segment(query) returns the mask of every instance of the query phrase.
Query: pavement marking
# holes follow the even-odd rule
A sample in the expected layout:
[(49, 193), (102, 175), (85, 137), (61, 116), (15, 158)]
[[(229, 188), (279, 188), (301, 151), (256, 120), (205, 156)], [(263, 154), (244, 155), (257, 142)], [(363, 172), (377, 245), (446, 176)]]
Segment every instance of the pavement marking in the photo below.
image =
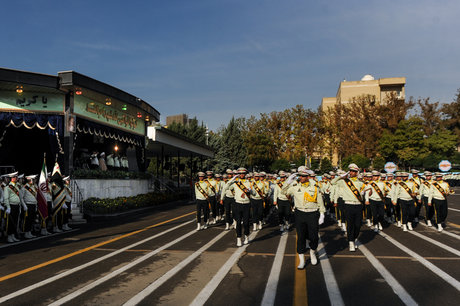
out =
[(446, 223), (450, 226), (456, 227), (454, 228), (459, 228), (460, 230), (460, 225), (450, 222), (448, 222)]
[(79, 250), (57, 258), (34, 266), (28, 268), (23, 270), (18, 271), (14, 273), (0, 277), (0, 282), (10, 279), (15, 277), (38, 269), (49, 265), (66, 259), (83, 253), (99, 247), (122, 239), (136, 234), (147, 230), (176, 220), (196, 213), (192, 212), (187, 214), (161, 222), (133, 232), (108, 240), (83, 249)]
[[(250, 244), (239, 247), (227, 261), (201, 291), (189, 305), (196, 306), (200, 306), (204, 304), (210, 297), (221, 282), (243, 253)], [(251, 233), (249, 237), (251, 241), (256, 237), (259, 232), (260, 231), (256, 231)]]
[[(444, 230), (440, 233), (443, 233), (449, 236), (460, 240), (460, 236), (456, 234), (450, 232), (446, 230)], [(423, 222), (421, 222), (417, 224), (420, 224), (430, 229), (432, 229), (432, 230), (437, 232), (436, 228), (432, 227), (430, 227)]]
[(458, 256), (460, 256), (460, 251), (444, 244), (426, 236), (414, 231), (407, 231), (410, 233), (418, 237), (435, 245), (454, 254)]
[(449, 207), (448, 209), (453, 211), (460, 212), (460, 210), (458, 209), (451, 208)]
[[(81, 229), (75, 228), (77, 229), (74, 229), (60, 233), (54, 233), (44, 236), (39, 236), (34, 238), (28, 239), (21, 241), (12, 243), (8, 243), (4, 245), (0, 246), (0, 250), (2, 248), (12, 247), (10, 246), (15, 246), (33, 241), (40, 240), (46, 238), (60, 235), (73, 232), (80, 230)], [(72, 238), (65, 238), (62, 240), (69, 240)]]
[(83, 287), (74, 291), (70, 294), (48, 305), (51, 306), (61, 305), (90, 290), (99, 285), (117, 276), (138, 264), (144, 261), (157, 254), (161, 251), (166, 249), (198, 232), (193, 230), (188, 233), (162, 246), (147, 254), (112, 272), (103, 277), (98, 279)]
[[(153, 250), (151, 249), (128, 249), (130, 250), (126, 250), (126, 252), (150, 252)], [(97, 251), (115, 251), (118, 249), (108, 248), (97, 248), (93, 250)]]
[(319, 245), (318, 257), (323, 273), (330, 302), (332, 306), (341, 306), (345, 305), (338, 286), (332, 267), (330, 263), (323, 243), (320, 237), (319, 242), (318, 247)]
[(437, 267), (427, 260), (418, 254), (408, 248), (388, 235), (383, 233), (384, 232), (379, 232), (379, 234), (391, 243), (403, 251), (416, 259), (423, 265), (451, 285), (460, 292), (460, 282), (442, 270)]
[(274, 305), (275, 303), (276, 293), (280, 274), (287, 242), (288, 235), (283, 235), (280, 240), (272, 266), (268, 279), (261, 305), (265, 306)]
[(34, 284), (12, 293), (6, 296), (0, 298), (0, 304), (10, 299), (21, 295), (29, 292), (35, 289), (45, 285), (69, 275), (88, 267), (123, 252), (128, 249), (136, 246), (166, 234), (177, 229), (195, 221), (195, 219), (193, 219), (177, 226), (155, 235), (138, 242), (130, 245), (119, 250), (108, 254), (87, 263), (66, 271), (42, 281)]
[(178, 264), (172, 269), (170, 270), (161, 277), (134, 296), (122, 305), (136, 305), (152, 293), (181, 270), (203, 253), (206, 250), (226, 235), (230, 231), (223, 231), (217, 236)]
[(377, 271), (385, 280), (392, 289), (405, 305), (418, 305), (417, 303), (401, 285), (393, 276), (384, 266), (360, 241), (359, 243), (359, 250), (365, 255), (368, 260)]
[[(298, 264), (299, 266), (300, 260), (296, 251), (295, 264), (294, 268), (295, 270), (294, 288), (293, 305), (297, 306), (308, 305), (307, 283), (306, 274), (306, 268), (301, 270), (297, 269)], [(296, 242), (295, 247), (297, 244), (298, 236), (296, 232)], [(304, 259), (307, 260), (307, 258)]]

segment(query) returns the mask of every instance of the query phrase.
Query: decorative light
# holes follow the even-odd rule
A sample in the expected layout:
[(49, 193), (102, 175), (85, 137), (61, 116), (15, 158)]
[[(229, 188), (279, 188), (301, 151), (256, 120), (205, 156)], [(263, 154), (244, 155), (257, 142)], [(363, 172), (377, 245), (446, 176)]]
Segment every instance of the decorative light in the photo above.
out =
[(149, 116), (145, 116), (145, 121), (148, 121), (146, 122), (150, 121), (150, 120)]
[(121, 109), (124, 111), (128, 110), (127, 109), (127, 106), (128, 105), (124, 104)]
[(23, 92), (23, 86), (22, 85), (18, 85), (17, 87), (16, 85), (16, 91), (18, 94), (22, 94)]
[(116, 153), (119, 149), (119, 148), (116, 144), (114, 148), (114, 149)]
[(112, 99), (108, 98), (104, 101), (106, 101), (105, 104), (109, 106), (112, 104), (111, 100)]
[(75, 91), (76, 96), (77, 95), (81, 95), (82, 93), (82, 92), (81, 88), (77, 88)]
[(137, 118), (142, 118), (142, 116), (141, 112), (137, 112)]

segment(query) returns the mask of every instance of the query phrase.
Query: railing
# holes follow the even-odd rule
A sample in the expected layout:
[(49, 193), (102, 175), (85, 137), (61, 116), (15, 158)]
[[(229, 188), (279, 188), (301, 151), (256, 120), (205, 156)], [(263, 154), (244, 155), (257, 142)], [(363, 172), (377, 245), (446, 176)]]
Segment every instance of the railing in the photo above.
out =
[(150, 189), (156, 192), (163, 192), (174, 193), (177, 191), (176, 190), (163, 181), (161, 180), (157, 177), (152, 177), (149, 181), (149, 189)]
[(71, 180), (72, 202), (76, 203), (76, 204), (79, 209), (80, 213), (83, 213), (83, 207), (82, 202), (83, 196), (81, 191), (78, 185), (75, 180)]

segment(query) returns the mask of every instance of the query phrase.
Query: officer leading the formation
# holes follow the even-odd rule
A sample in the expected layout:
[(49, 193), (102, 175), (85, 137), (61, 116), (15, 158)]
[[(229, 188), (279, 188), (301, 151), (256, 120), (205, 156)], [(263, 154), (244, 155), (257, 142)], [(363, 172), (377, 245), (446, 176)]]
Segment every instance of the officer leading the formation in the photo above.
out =
[(358, 178), (359, 167), (353, 163), (348, 166), (349, 172), (346, 173), (338, 177), (331, 181), (331, 185), (336, 185), (340, 190), (341, 196), (344, 202), (344, 210), (346, 221), (347, 237), (349, 244), (349, 249), (352, 253), (355, 251), (356, 241), (360, 232), (362, 221), (362, 211), (363, 197), (360, 191), (362, 190), (363, 182), (359, 181)]
[(295, 224), (298, 237), (297, 242), (297, 251), (299, 258), (299, 262), (298, 269), (305, 269), (305, 254), (307, 249), (306, 244), (308, 238), (310, 249), (310, 257), (312, 265), (317, 265), (316, 251), (319, 240), (319, 227), (324, 221), (324, 217), (325, 209), (322, 196), (319, 187), (313, 179), (314, 173), (308, 173), (308, 170), (302, 169), (299, 173), (299, 183), (295, 182), (295, 173), (291, 175), (282, 188), (282, 193), (290, 196), (294, 199), (295, 215)]

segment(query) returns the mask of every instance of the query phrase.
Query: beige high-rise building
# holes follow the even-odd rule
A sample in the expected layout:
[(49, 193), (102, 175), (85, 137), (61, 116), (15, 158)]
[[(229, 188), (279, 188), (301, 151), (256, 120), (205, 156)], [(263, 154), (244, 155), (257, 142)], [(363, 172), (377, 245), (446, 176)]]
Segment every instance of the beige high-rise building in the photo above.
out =
[[(406, 77), (381, 78), (376, 80), (372, 75), (366, 75), (359, 81), (345, 81), (340, 82), (336, 97), (322, 97), (321, 108), (323, 112), (327, 112), (328, 108), (333, 106), (337, 103), (347, 103), (352, 102), (354, 98), (365, 95), (373, 95), (378, 102), (385, 102), (387, 95), (394, 94), (401, 99), (405, 99), (405, 89)], [(334, 149), (331, 157), (329, 156), (333, 165), (337, 166), (339, 162), (337, 153)], [(317, 156), (323, 158), (322, 154), (318, 152)]]
[(404, 77), (384, 78), (376, 79), (371, 75), (366, 75), (359, 81), (345, 81), (340, 82), (336, 97), (322, 97), (321, 107), (323, 111), (339, 102), (343, 103), (347, 103), (352, 101), (354, 97), (358, 97), (364, 95), (374, 95), (378, 101), (385, 101), (386, 96), (389, 94), (394, 93), (402, 99), (405, 99), (405, 88), (406, 78)]

